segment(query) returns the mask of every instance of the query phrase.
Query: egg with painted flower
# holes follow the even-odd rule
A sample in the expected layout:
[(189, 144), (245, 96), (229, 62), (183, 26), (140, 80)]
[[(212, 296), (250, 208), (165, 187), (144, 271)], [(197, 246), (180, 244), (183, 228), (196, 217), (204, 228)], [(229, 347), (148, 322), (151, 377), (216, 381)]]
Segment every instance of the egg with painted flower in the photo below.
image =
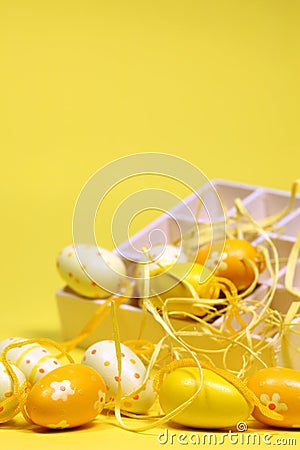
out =
[(58, 368), (46, 375), (33, 386), (28, 396), (26, 403), (26, 408), (29, 418), (36, 424), (45, 427), (55, 429), (60, 429), (71, 428), (83, 425), (93, 420), (103, 409), (105, 402), (105, 397), (106, 387), (104, 381), (97, 371), (90, 367), (80, 364), (70, 364)]
[(283, 420), (277, 420), (265, 416), (256, 406), (252, 414), (256, 419), (265, 424), (277, 427), (290, 428), (300, 428), (300, 371), (289, 368), (281, 367), (269, 367), (258, 371), (249, 378), (247, 385), (267, 408), (280, 414)]

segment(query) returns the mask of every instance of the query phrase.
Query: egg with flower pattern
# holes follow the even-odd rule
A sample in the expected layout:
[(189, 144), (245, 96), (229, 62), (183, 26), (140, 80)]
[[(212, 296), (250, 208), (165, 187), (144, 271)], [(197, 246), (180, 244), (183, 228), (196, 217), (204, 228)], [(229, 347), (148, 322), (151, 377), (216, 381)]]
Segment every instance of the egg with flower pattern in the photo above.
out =
[(60, 429), (76, 427), (87, 423), (94, 419), (103, 409), (105, 402), (105, 396), (106, 386), (101, 376), (93, 368), (79, 364), (71, 364), (57, 368), (46, 375), (33, 386), (28, 396), (26, 403), (26, 408), (29, 418), (36, 424), (47, 428)]
[(253, 374), (248, 381), (248, 386), (256, 395), (267, 408), (280, 414), (282, 420), (277, 420), (265, 416), (256, 406), (252, 414), (256, 419), (265, 424), (278, 427), (289, 428), (300, 428), (300, 372), (293, 369), (281, 367), (269, 367), (260, 370)]

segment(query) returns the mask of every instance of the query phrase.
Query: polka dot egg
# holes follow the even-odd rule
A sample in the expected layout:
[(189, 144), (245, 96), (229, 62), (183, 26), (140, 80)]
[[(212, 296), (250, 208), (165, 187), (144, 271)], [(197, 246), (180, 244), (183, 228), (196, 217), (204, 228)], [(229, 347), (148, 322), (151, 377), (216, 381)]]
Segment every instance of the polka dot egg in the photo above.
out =
[[(1, 421), (1, 416), (15, 415), (18, 411), (18, 403), (17, 399), (12, 397), (13, 396), (14, 388), (13, 382), (4, 365), (1, 361), (0, 363), (0, 423)], [(14, 372), (20, 384), (24, 383), (26, 380), (25, 376), (14, 364), (10, 364), (10, 366)], [(10, 402), (6, 400), (11, 398)], [(1, 403), (5, 401), (5, 405)], [(15, 414), (12, 413), (15, 411)]]
[(151, 380), (148, 380), (144, 389), (135, 394), (131, 395), (135, 391), (142, 385), (146, 374), (146, 368), (138, 356), (129, 348), (121, 343), (121, 357), (122, 366), (121, 377), (119, 380), (117, 359), (114, 340), (104, 340), (96, 343), (88, 348), (83, 357), (82, 363), (94, 368), (103, 378), (106, 384), (107, 393), (106, 394), (106, 402), (114, 402), (117, 395), (118, 387), (118, 383), (121, 383), (123, 399), (121, 406), (123, 410), (139, 413), (144, 413), (151, 407), (155, 399), (155, 394), (153, 390)]
[(81, 295), (90, 298), (106, 298), (113, 294), (117, 294), (121, 292), (122, 288), (122, 279), (126, 274), (126, 268), (120, 257), (109, 251), (93, 245), (79, 244), (66, 246), (58, 256), (56, 264), (61, 277), (72, 290)]

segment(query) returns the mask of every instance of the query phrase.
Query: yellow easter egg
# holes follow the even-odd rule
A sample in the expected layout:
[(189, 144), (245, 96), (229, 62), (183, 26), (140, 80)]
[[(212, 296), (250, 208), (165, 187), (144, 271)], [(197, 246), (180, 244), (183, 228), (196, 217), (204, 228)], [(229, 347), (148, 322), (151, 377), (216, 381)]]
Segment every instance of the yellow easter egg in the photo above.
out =
[(248, 379), (248, 386), (257, 396), (266, 407), (272, 411), (278, 412), (282, 416), (282, 420), (278, 420), (272, 419), (264, 415), (256, 406), (252, 414), (256, 419), (265, 424), (278, 427), (291, 428), (300, 428), (300, 371), (282, 367), (269, 367), (258, 371)]
[(200, 315), (206, 314), (199, 308), (194, 311), (194, 307), (184, 303), (184, 299), (193, 297), (190, 287), (191, 286), (200, 298), (218, 299), (219, 291), (215, 289), (215, 278), (207, 268), (197, 263), (178, 262), (173, 265), (166, 265), (160, 268), (156, 268), (150, 271), (150, 291), (153, 295), (152, 300), (156, 307), (160, 307), (163, 302), (168, 299), (183, 299), (182, 305), (176, 304), (175, 309), (193, 313)]
[(94, 419), (103, 409), (105, 402), (105, 395), (106, 387), (102, 377), (92, 368), (81, 364), (69, 364), (71, 365), (62, 366), (47, 374), (33, 386), (28, 396), (26, 404), (26, 409), (29, 416), (34, 423), (47, 428), (60, 429), (76, 427), (87, 423)]
[[(194, 400), (181, 412), (171, 420), (181, 425), (197, 428), (212, 428), (216, 429), (234, 426), (239, 422), (246, 421), (250, 414), (252, 408), (240, 392), (231, 383), (212, 371), (207, 369), (203, 369), (203, 384), (201, 390)], [(164, 412), (168, 413), (189, 399), (196, 391), (200, 382), (199, 370), (195, 367), (189, 367), (185, 368), (179, 368), (168, 374), (165, 378), (160, 388), (159, 397), (160, 404)]]

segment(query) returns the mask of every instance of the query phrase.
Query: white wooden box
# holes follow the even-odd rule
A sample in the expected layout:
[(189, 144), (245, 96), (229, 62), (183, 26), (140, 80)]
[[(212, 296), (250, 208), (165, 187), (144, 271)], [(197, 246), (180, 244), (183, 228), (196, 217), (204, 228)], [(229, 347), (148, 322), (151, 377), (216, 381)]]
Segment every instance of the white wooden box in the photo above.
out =
[[(229, 217), (235, 212), (234, 199), (239, 198), (255, 220), (259, 220), (279, 212), (287, 206), (290, 196), (290, 192), (221, 180), (213, 180), (210, 184), (204, 185), (199, 191), (200, 196), (206, 201), (210, 201), (216, 218), (221, 213), (219, 204), (211, 193), (211, 184), (221, 198)], [(74, 338), (93, 316), (101, 304), (103, 300), (92, 300), (81, 297), (65, 287), (56, 291), (56, 299), (62, 328), (63, 338), (67, 340)], [(161, 327), (148, 312), (145, 321), (142, 311), (134, 299), (118, 308), (118, 321), (122, 341), (140, 338), (156, 342), (162, 337), (164, 333)], [(300, 196), (296, 196), (293, 209), (278, 223), (278, 231), (274, 230), (269, 234), (275, 244), (280, 258), (287, 258), (300, 230)], [(148, 234), (154, 230), (162, 230), (167, 238), (167, 243), (173, 244), (178, 238), (178, 227), (169, 215), (163, 214), (138, 233), (131, 237), (131, 243), (138, 249), (148, 244)], [(97, 329), (90, 336), (79, 344), (84, 348), (99, 340), (112, 338), (113, 334), (111, 318), (109, 314)], [(283, 284), (286, 265), (283, 261), (280, 265), (278, 292), (274, 299), (274, 308), (285, 314), (286, 310), (285, 293)], [(180, 202), (172, 211), (184, 229), (188, 230), (189, 222), (181, 212), (185, 210)], [(196, 196), (191, 195), (184, 201), (194, 214), (199, 201)], [(269, 286), (271, 281), (266, 273), (260, 275), (258, 292)], [(127, 255), (130, 259), (131, 245), (126, 241), (115, 251)], [(300, 289), (300, 268), (296, 270), (295, 287)], [(152, 233), (152, 245), (160, 241), (161, 233)], [(202, 210), (199, 217), (200, 222), (209, 220)], [(264, 239), (256, 236), (253, 240), (254, 244), (263, 243)], [(134, 269), (125, 259), (129, 272)], [(178, 326), (182, 325), (182, 321), (178, 321)]]

